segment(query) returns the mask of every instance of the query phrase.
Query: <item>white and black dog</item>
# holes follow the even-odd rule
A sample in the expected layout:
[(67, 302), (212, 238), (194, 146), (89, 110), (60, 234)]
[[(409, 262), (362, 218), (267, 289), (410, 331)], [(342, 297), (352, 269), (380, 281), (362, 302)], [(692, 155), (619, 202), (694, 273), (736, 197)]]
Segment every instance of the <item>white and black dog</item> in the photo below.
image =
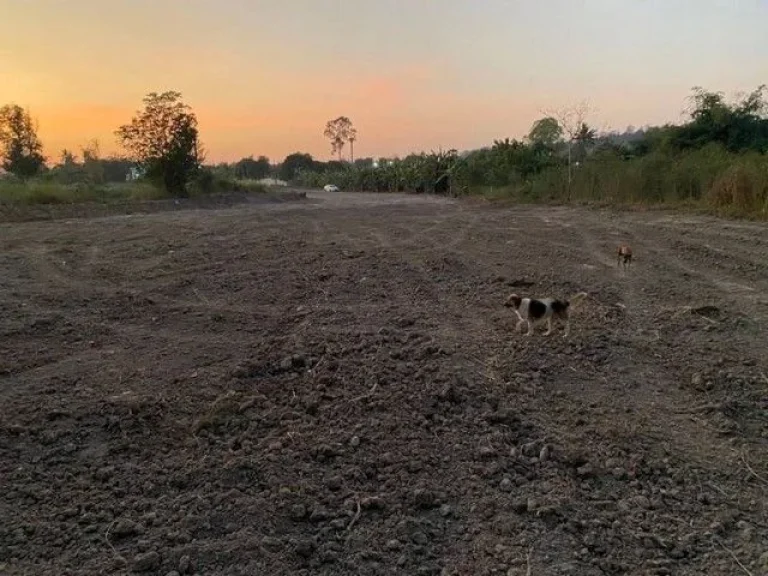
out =
[(565, 322), (564, 338), (568, 336), (570, 331), (570, 311), (574, 305), (587, 297), (587, 292), (580, 292), (570, 300), (551, 298), (536, 299), (527, 297), (523, 298), (516, 294), (511, 294), (504, 303), (504, 306), (513, 308), (519, 319), (515, 329), (519, 332), (524, 323), (529, 327), (526, 336), (531, 336), (534, 331), (534, 327), (545, 321), (548, 329), (544, 335), (549, 335), (552, 330), (552, 323), (553, 319), (561, 320)]

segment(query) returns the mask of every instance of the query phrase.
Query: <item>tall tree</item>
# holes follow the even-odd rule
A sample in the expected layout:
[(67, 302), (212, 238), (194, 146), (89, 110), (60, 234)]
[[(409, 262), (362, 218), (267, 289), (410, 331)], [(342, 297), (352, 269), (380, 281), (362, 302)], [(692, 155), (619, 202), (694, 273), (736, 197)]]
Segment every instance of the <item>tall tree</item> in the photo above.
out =
[(332, 147), (332, 153), (338, 154), (339, 161), (342, 161), (342, 151), (345, 144), (350, 140), (350, 136), (352, 136), (352, 140), (356, 139), (356, 132), (350, 119), (345, 116), (341, 116), (333, 120), (328, 121), (323, 135), (330, 140)]
[(577, 131), (573, 139), (575, 143), (578, 157), (580, 161), (583, 161), (589, 151), (595, 144), (597, 136), (597, 130), (582, 122)]
[(61, 153), (60, 166), (72, 166), (77, 164), (77, 158), (75, 154), (69, 150), (64, 148)]
[(528, 134), (528, 139), (533, 145), (537, 145), (549, 149), (553, 149), (563, 136), (563, 130), (557, 119), (551, 116), (547, 116), (534, 122)]
[(162, 183), (166, 190), (172, 194), (182, 196), (186, 195), (186, 185), (199, 170), (203, 158), (198, 136), (197, 118), (189, 106), (182, 102), (180, 92), (168, 91), (160, 94), (152, 92), (143, 99), (145, 109), (137, 113), (129, 124), (121, 126), (115, 133), (123, 146), (140, 166), (146, 170), (147, 176)]
[(289, 182), (294, 180), (299, 172), (303, 170), (307, 171), (315, 169), (316, 162), (310, 154), (297, 152), (288, 155), (281, 164), (279, 170), (279, 175), (280, 179)]
[(570, 201), (571, 195), (572, 173), (572, 148), (577, 136), (590, 112), (590, 107), (587, 102), (583, 101), (575, 105), (563, 108), (550, 114), (552, 117), (556, 118), (566, 137), (568, 148), (568, 200)]
[(348, 136), (348, 140), (350, 145), (350, 162), (354, 164), (355, 161), (354, 156), (354, 143), (357, 139), (357, 132), (356, 128), (352, 127), (349, 132)]
[(717, 142), (733, 153), (750, 149), (761, 152), (768, 152), (768, 119), (766, 115), (768, 104), (765, 99), (766, 86), (762, 85), (735, 103), (728, 103), (721, 92), (710, 92), (698, 87), (694, 87), (689, 106), (690, 122), (674, 129), (671, 141), (680, 149), (699, 148), (713, 142)]
[(88, 180), (93, 183), (100, 184), (104, 182), (104, 177), (105, 171), (100, 156), (100, 148), (98, 140), (94, 139), (81, 148), (83, 160), (83, 167)]
[(269, 175), (271, 168), (268, 158), (260, 155), (258, 159), (254, 159), (253, 156), (249, 156), (238, 161), (234, 166), (234, 174), (236, 178), (255, 179), (261, 179), (266, 177)]
[(9, 104), (0, 108), (0, 158), (2, 158), (2, 168), (18, 177), (24, 179), (34, 176), (40, 172), (46, 160), (42, 153), (42, 144), (37, 134), (37, 128), (29, 113), (16, 104)]

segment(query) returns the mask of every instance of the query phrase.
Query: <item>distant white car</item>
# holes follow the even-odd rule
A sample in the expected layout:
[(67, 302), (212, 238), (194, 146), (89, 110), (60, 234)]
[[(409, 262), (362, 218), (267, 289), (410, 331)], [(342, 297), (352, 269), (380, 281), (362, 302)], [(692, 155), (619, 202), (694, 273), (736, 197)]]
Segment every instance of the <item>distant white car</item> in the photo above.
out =
[(324, 191), (329, 192), (337, 192), (340, 190), (339, 189), (336, 185), (330, 184), (324, 186)]

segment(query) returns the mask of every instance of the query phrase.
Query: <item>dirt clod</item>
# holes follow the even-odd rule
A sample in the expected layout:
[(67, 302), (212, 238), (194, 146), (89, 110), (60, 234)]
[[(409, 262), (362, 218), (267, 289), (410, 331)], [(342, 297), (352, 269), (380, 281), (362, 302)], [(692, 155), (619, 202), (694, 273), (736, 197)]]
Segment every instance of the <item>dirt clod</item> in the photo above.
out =
[(149, 551), (151, 552), (142, 553), (135, 556), (133, 563), (133, 572), (148, 572), (156, 570), (160, 564), (160, 557), (158, 553), (154, 551)]

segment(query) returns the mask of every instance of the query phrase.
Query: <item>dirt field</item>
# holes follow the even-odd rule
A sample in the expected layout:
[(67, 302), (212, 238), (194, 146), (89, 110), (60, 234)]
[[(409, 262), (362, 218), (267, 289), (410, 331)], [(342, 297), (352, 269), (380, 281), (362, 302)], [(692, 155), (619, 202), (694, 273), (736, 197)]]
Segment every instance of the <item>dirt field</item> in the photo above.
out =
[[(38, 575), (147, 573), (165, 575), (341, 574), (476, 575), (768, 575), (768, 226), (658, 213), (621, 214), (565, 208), (525, 207), (515, 209), (414, 196), (311, 193), (306, 201), (0, 225), (0, 573)], [(575, 309), (571, 337), (515, 334), (513, 314), (501, 305), (508, 293), (569, 296), (585, 289), (590, 297)], [(613, 251), (620, 240), (630, 241), (637, 256), (628, 274), (617, 269)]]

